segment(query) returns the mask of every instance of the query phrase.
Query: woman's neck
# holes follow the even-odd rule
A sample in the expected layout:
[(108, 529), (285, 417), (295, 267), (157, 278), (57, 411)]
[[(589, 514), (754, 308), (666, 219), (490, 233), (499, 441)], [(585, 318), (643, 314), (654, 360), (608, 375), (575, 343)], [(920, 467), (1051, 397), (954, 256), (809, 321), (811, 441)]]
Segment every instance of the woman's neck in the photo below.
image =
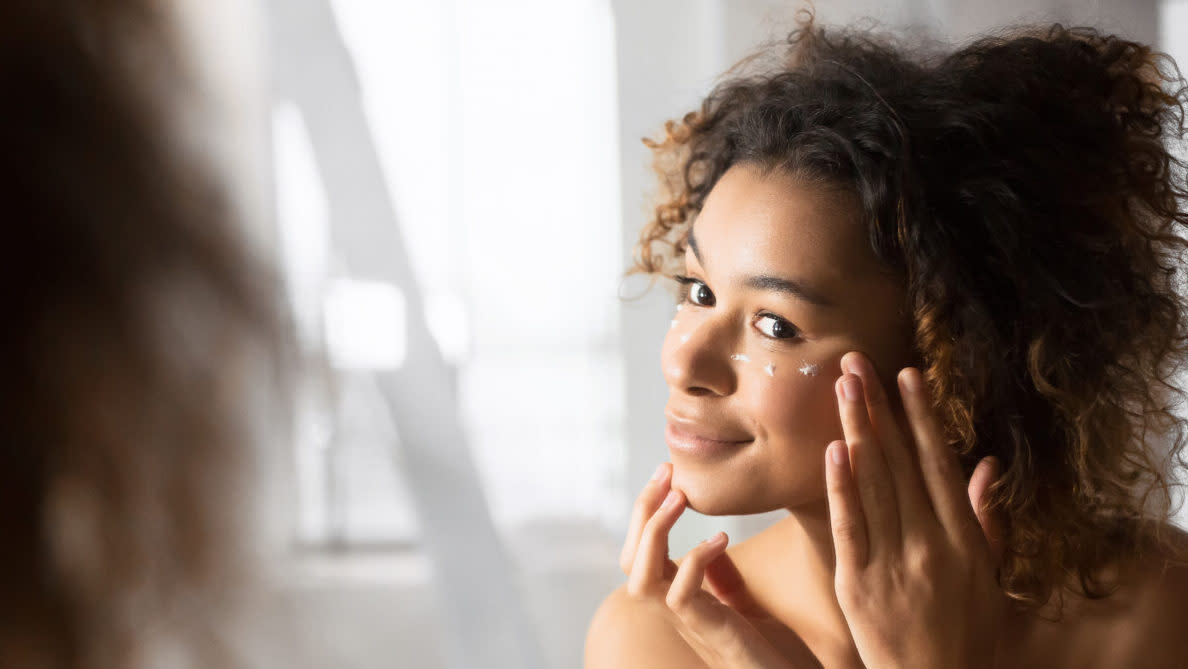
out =
[(752, 595), (776, 620), (793, 630), (826, 667), (862, 666), (834, 591), (834, 551), (827, 507), (823, 502), (819, 505), (789, 509), (790, 515), (776, 523), (758, 536), (757, 558), (751, 566)]

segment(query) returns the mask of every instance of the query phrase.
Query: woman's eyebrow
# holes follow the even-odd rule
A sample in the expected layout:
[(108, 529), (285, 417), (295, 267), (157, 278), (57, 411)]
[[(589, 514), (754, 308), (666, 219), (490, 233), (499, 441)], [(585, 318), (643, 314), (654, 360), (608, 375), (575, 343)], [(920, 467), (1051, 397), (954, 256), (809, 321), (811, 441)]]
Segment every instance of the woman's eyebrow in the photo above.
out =
[(768, 275), (756, 275), (747, 277), (744, 282), (747, 287), (763, 291), (772, 291), (786, 294), (810, 303), (826, 307), (832, 306), (835, 304), (823, 294), (810, 287), (803, 282), (785, 278)]
[[(757, 290), (783, 293), (804, 301), (821, 306), (833, 306), (834, 302), (820, 292), (808, 286), (805, 282), (769, 275), (757, 275), (748, 277), (743, 283), (747, 287)], [(687, 245), (697, 259), (699, 264), (705, 266), (692, 227), (690, 227), (687, 237)]]
[(687, 236), (687, 245), (697, 259), (699, 264), (704, 266), (704, 262), (699, 250), (694, 233), (693, 227), (690, 226)]

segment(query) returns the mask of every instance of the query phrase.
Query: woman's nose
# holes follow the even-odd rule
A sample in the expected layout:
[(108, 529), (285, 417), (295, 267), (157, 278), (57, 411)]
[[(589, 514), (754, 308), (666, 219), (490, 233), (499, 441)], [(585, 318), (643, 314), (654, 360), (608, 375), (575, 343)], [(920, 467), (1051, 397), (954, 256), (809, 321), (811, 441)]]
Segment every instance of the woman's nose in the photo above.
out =
[(732, 364), (730, 346), (734, 345), (733, 340), (720, 320), (705, 319), (697, 322), (677, 323), (666, 338), (662, 355), (663, 372), (667, 383), (671, 389), (693, 395), (705, 395), (724, 396), (734, 392), (737, 380)]

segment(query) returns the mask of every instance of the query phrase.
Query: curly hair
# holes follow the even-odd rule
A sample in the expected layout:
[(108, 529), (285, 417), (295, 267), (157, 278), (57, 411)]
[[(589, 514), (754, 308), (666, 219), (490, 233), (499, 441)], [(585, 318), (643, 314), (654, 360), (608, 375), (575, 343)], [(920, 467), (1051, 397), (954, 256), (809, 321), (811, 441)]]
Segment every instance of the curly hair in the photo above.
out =
[(1185, 84), (1173, 62), (1146, 46), (1089, 28), (1029, 27), (984, 37), (956, 50), (902, 46), (896, 39), (870, 30), (826, 30), (807, 15), (772, 59), (752, 58), (716, 87), (697, 110), (667, 124), (660, 140), (643, 140), (653, 151), (662, 193), (654, 215), (642, 232), (634, 270), (666, 276), (683, 255), (689, 226), (719, 178), (733, 165), (743, 163), (788, 171), (819, 185), (851, 191), (860, 203), (874, 253), (903, 280), (914, 325), (915, 355), (931, 386), (950, 440), (968, 473), (981, 458), (994, 455), (1004, 467), (986, 502), (1006, 520), (1001, 584), (1023, 605), (1038, 606), (1069, 591), (1089, 597), (1106, 597), (1116, 584), (1101, 574), (1119, 559), (1137, 555), (1160, 534), (1173, 509), (1178, 484), (1170, 472), (1183, 461), (1184, 429), (1173, 412), (1184, 396), (1174, 378), (1188, 345), (1182, 284), (1187, 194), (1184, 165), (1167, 146), (1184, 138)]

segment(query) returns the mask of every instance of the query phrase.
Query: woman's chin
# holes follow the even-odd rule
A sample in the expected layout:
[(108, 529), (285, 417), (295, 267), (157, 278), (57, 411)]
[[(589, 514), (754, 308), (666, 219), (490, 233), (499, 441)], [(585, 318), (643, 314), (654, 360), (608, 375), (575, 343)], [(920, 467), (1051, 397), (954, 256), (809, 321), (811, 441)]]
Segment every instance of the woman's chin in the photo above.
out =
[(749, 472), (740, 472), (724, 469), (712, 472), (702, 472), (696, 467), (683, 467), (674, 462), (672, 487), (684, 493), (688, 508), (699, 513), (711, 516), (750, 515), (822, 503), (825, 497), (824, 481), (811, 479), (797, 480), (793, 477), (787, 477), (788, 485), (776, 487), (766, 484), (762, 476)]
[(752, 488), (741, 485), (732, 485), (719, 479), (709, 477), (682, 475), (680, 468), (674, 468), (672, 487), (684, 493), (688, 508), (704, 515), (712, 516), (747, 515), (767, 512), (784, 507), (778, 501), (765, 499)]

